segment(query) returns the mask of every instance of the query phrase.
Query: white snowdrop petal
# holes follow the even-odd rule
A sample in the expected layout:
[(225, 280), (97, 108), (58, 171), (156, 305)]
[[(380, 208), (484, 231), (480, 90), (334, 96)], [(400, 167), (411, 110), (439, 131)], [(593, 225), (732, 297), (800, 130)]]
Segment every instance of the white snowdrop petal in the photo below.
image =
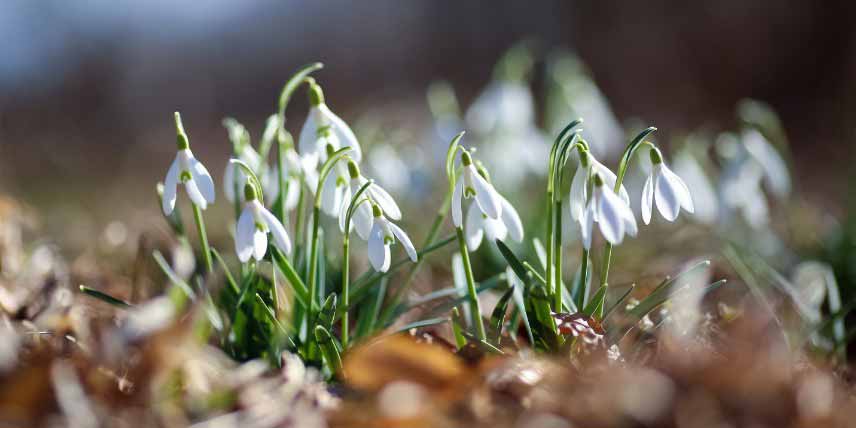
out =
[(237, 223), (235, 238), (236, 253), (240, 261), (243, 263), (247, 262), (253, 254), (253, 237), (255, 230), (255, 226), (254, 217), (251, 210), (247, 207), (245, 207), (240, 216)]
[(682, 179), (664, 164), (662, 165), (662, 177), (671, 183), (681, 207), (692, 213), (694, 212), (694, 207), (691, 195), (687, 186)]
[[(591, 159), (593, 172), (599, 174), (603, 180), (604, 184), (611, 190), (614, 190), (617, 180), (617, 175), (597, 160)], [(629, 195), (623, 183), (619, 189), (619, 195), (622, 200), (629, 205), (630, 202)]]
[(214, 203), (216, 197), (214, 184), (212, 178), (204, 165), (195, 158), (190, 158), (191, 170), (191, 174), (198, 188), (205, 199), (209, 204)]
[(234, 176), (235, 170), (235, 165), (228, 161), (224, 171), (223, 180), (223, 185), (224, 195), (227, 201), (234, 202), (235, 198), (236, 185)]
[(381, 207), (386, 217), (395, 220), (400, 220), (402, 214), (397, 204), (388, 192), (376, 184), (372, 184), (367, 191), (375, 202)]
[(453, 191), (452, 200), (452, 207), (451, 207), (453, 223), (455, 227), (461, 227), (463, 218), (462, 208), (463, 190), (463, 184), (462, 177), (459, 177), (456, 183)]
[(319, 111), (323, 114), (326, 119), (330, 123), (331, 129), (338, 139), (342, 146), (351, 148), (348, 154), (354, 161), (358, 163), (361, 161), (362, 155), (361, 149), (358, 141), (355, 135), (349, 126), (340, 118), (329, 109), (324, 103), (318, 106)]
[(368, 254), (369, 260), (375, 270), (379, 272), (384, 272), (388, 269), (389, 259), (389, 249), (387, 245), (385, 245), (383, 232), (379, 222), (375, 222), (372, 228), (368, 241)]
[(624, 209), (621, 210), (623, 216), (625, 229), (625, 233), (633, 237), (637, 236), (638, 228), (635, 217), (632, 211), (628, 205), (624, 205)]
[(335, 173), (330, 173), (325, 180), (321, 192), (321, 208), (323, 212), (331, 216), (336, 216), (341, 202), (342, 188), (336, 185), (337, 178)]
[(269, 211), (259, 204), (258, 210), (259, 214), (267, 225), (274, 240), (275, 245), (286, 254), (291, 254), (291, 241), (282, 223)]
[(488, 240), (494, 242), (497, 240), (505, 240), (508, 233), (507, 229), (505, 225), (501, 220), (497, 219), (486, 218), (484, 224), (483, 229)]
[(621, 212), (623, 201), (609, 189), (603, 189), (599, 191), (599, 196), (597, 200), (597, 219), (600, 230), (606, 240), (614, 245), (618, 244), (622, 241), (625, 229), (624, 217)]
[(501, 196), (502, 212), (501, 220), (505, 226), (511, 238), (517, 242), (521, 242), (524, 236), (524, 232), (522, 222), (518, 213), (516, 210), (506, 198)]
[(465, 228), (464, 228), (466, 244), (469, 251), (474, 251), (478, 249), (482, 241), (484, 233), (483, 229), (484, 223), (484, 218), (482, 213), (475, 205), (471, 205), (468, 211)]
[(267, 238), (267, 233), (263, 231), (256, 228), (253, 235), (253, 257), (257, 260), (262, 260), (267, 250), (268, 239)]
[(471, 166), (467, 168), (471, 168), (470, 174), (473, 186), (476, 192), (475, 198), (478, 206), (487, 216), (494, 219), (498, 219), (502, 212), (502, 208), (499, 195), (493, 187), (481, 175), (476, 172), (475, 168)]
[(416, 250), (411, 241), (408, 235), (398, 226), (390, 222), (389, 226), (395, 236), (398, 240), (404, 247), (405, 250), (411, 261), (415, 262), (418, 260), (418, 256)]
[(162, 199), (162, 209), (165, 215), (170, 215), (173, 211), (175, 206), (177, 194), (177, 187), (179, 179), (179, 162), (176, 157), (169, 168), (164, 181), (164, 189)]
[(568, 198), (569, 200), (569, 207), (572, 219), (579, 220), (581, 217), (585, 208), (587, 194), (586, 190), (587, 182), (588, 168), (580, 166), (577, 169), (573, 177)]
[(663, 173), (663, 169), (656, 173), (654, 185), (655, 201), (657, 209), (667, 221), (674, 221), (678, 216), (680, 209), (680, 203), (678, 199), (676, 190), (673, 182), (669, 181)]
[(743, 137), (745, 146), (747, 150), (761, 165), (764, 170), (765, 176), (764, 178), (773, 193), (778, 197), (782, 197), (787, 196), (790, 191), (791, 181), (786, 162), (768, 140), (758, 131), (753, 130), (745, 133)]
[(650, 223), (653, 205), (654, 191), (653, 186), (654, 188), (653, 173), (647, 177), (647, 178), (644, 184), (641, 199), (641, 209), (643, 221), (646, 225)]
[(184, 184), (189, 197), (193, 203), (203, 210), (207, 208), (207, 201), (200, 191), (196, 184), (195, 180), (191, 179), (192, 180), (187, 180)]
[(368, 202), (364, 202), (356, 209), (352, 218), (352, 225), (356, 230), (359, 237), (364, 240), (367, 240), (370, 234), (373, 224), (373, 219), (372, 210)]
[(317, 144), (318, 138), (317, 131), (318, 125), (316, 118), (318, 114), (316, 111), (317, 107), (312, 107), (309, 112), (300, 132), (298, 140), (298, 148), (301, 158), (310, 169), (314, 169), (317, 165), (318, 161), (317, 154), (318, 149)]
[(584, 210), (579, 220), (580, 226), (580, 232), (584, 247), (588, 250), (591, 248), (592, 237), (593, 233), (593, 229), (594, 207), (590, 203)]
[(293, 177), (289, 177), (286, 181), (286, 197), (284, 207), (286, 211), (290, 211), (294, 210), (297, 206), (299, 201), (300, 183), (299, 179)]

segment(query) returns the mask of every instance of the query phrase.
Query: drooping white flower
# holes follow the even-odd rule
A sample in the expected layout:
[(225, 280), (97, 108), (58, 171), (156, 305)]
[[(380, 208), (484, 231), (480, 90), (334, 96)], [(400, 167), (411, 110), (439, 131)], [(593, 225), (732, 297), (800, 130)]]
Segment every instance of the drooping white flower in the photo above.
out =
[(525, 82), (513, 80), (502, 79), (491, 82), (476, 99), (466, 112), (465, 119), (469, 127), (478, 133), (485, 134), (502, 130), (506, 131), (524, 129), (534, 122), (535, 114), (534, 98), (529, 87)]
[[(582, 217), (588, 198), (588, 182), (590, 177), (595, 174), (599, 175), (603, 181), (610, 189), (614, 189), (617, 178), (616, 174), (614, 173), (601, 163), (585, 148), (579, 147), (578, 151), (580, 162), (572, 180), (568, 198), (568, 205), (573, 219), (578, 221)], [(629, 195), (623, 183), (619, 190), (619, 196), (628, 206), (630, 202)]]
[(291, 243), (283, 224), (269, 211), (259, 201), (254, 187), (248, 183), (245, 187), (245, 205), (237, 223), (235, 237), (236, 252), (240, 261), (245, 264), (251, 257), (261, 261), (267, 251), (268, 243), (268, 232), (273, 236), (274, 245), (286, 254), (291, 254)]
[(177, 141), (178, 151), (176, 157), (169, 168), (164, 181), (164, 191), (162, 201), (162, 208), (165, 215), (170, 215), (174, 209), (177, 197), (177, 184), (183, 184), (191, 201), (197, 206), (204, 210), (211, 203), (215, 202), (215, 190), (212, 178), (204, 165), (195, 158), (189, 147), (189, 141), (181, 123), (180, 115), (176, 111)]
[(332, 145), (335, 151), (343, 147), (350, 147), (349, 156), (359, 163), (362, 155), (359, 143), (355, 135), (348, 125), (328, 108), (324, 101), (324, 95), (320, 86), (315, 83), (310, 83), (309, 90), (310, 110), (299, 136), (298, 149), (308, 168), (313, 169), (324, 160), (328, 145)]
[(764, 181), (772, 193), (779, 198), (783, 198), (790, 193), (791, 185), (791, 180), (786, 162), (767, 139), (759, 132), (755, 130), (744, 131), (741, 139), (747, 151), (754, 161), (760, 165), (764, 173)]
[(718, 215), (719, 203), (716, 192), (702, 166), (696, 158), (687, 150), (683, 150), (675, 156), (673, 163), (673, 171), (682, 178), (693, 196), (693, 202), (695, 210), (693, 218), (694, 219), (704, 223), (711, 224), (715, 222)]
[(509, 236), (516, 242), (522, 242), (524, 232), (521, 220), (515, 208), (503, 197), (499, 194), (502, 210), (499, 220), (490, 218), (481, 211), (475, 203), (469, 207), (465, 228), (465, 234), (467, 246), (470, 251), (475, 251), (480, 245), (485, 234), (489, 241), (502, 240)]
[(634, 215), (628, 203), (614, 193), (611, 186), (606, 186), (604, 181), (599, 174), (592, 175), (593, 191), (589, 201), (579, 220), (581, 227), (581, 236), (586, 250), (591, 248), (594, 222), (598, 224), (601, 233), (610, 244), (617, 245), (622, 242), (625, 234), (635, 236), (638, 230)]
[(471, 156), (466, 150), (461, 153), (462, 171), (456, 182), (452, 198), (452, 212), (453, 224), (457, 227), (462, 227), (463, 223), (462, 203), (464, 198), (474, 198), (477, 206), (481, 212), (491, 219), (499, 219), (502, 213), (502, 206), (501, 197), (490, 183), (478, 173), (477, 169), (473, 164)]
[(643, 189), (641, 203), (642, 218), (645, 224), (650, 224), (652, 211), (655, 204), (663, 218), (671, 222), (677, 218), (682, 208), (691, 213), (694, 213), (694, 205), (688, 188), (681, 178), (669, 169), (663, 161), (661, 152), (656, 148), (652, 148), (649, 153), (653, 165), (651, 173), (646, 180)]
[(379, 272), (386, 272), (389, 268), (391, 263), (390, 246), (395, 243), (396, 238), (401, 242), (410, 259), (415, 262), (419, 259), (415, 248), (406, 233), (399, 227), (385, 218), (381, 209), (378, 205), (372, 205), (373, 215), (373, 224), (369, 235), (368, 244), (368, 254), (369, 260), (373, 268)]
[[(300, 177), (301, 171), (303, 170), (300, 157), (292, 146), (284, 150), (284, 176), (286, 188), (286, 193), (284, 207), (285, 211), (290, 211), (297, 207), (299, 198), (301, 182)], [(279, 196), (280, 189), (279, 180), (279, 167), (275, 165), (267, 169), (267, 173), (262, 176), (262, 185), (266, 195), (267, 203), (273, 203)]]
[[(343, 194), (339, 215), (339, 222), (340, 230), (345, 234), (345, 224), (352, 197), (368, 180), (361, 173), (355, 161), (349, 160), (347, 166), (350, 181)], [(397, 204), (390, 194), (379, 185), (371, 183), (362, 196), (372, 202), (377, 204), (390, 220), (401, 220), (401, 211)], [(369, 237), (372, 225), (372, 209), (369, 202), (355, 201), (360, 204), (355, 209), (351, 221), (359, 236), (366, 241)]]
[[(224, 195), (229, 202), (235, 202), (236, 190), (240, 192), (244, 187), (247, 181), (247, 177), (245, 171), (230, 161), (226, 166), (224, 173), (223, 180)], [(259, 171), (261, 164), (261, 159), (259, 155), (256, 151), (250, 144), (244, 144), (239, 149), (237, 155), (240, 160), (244, 162), (255, 172)]]

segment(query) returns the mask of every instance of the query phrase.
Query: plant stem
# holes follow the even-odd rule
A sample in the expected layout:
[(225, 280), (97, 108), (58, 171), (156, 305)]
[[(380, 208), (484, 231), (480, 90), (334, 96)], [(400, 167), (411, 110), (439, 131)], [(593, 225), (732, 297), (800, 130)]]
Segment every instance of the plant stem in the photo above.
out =
[(343, 240), (343, 254), (342, 277), (342, 303), (344, 310), (341, 322), (341, 342), (343, 350), (347, 349), (349, 336), (349, 263), (349, 238), (347, 233), (346, 233)]
[[(553, 283), (554, 277), (553, 270), (554, 236), (554, 223), (553, 200), (553, 191), (548, 187), (547, 194), (547, 230), (546, 241), (547, 245), (546, 252), (546, 278), (547, 282), (546, 287), (547, 294), (553, 293)], [(552, 175), (547, 179), (552, 182)]]
[(478, 338), (482, 341), (486, 342), (487, 338), (481, 314), (479, 301), (471, 266), (468, 252), (464, 236), (462, 226), (455, 229), (465, 272), (472, 315), (474, 325), (476, 326)]
[(553, 253), (554, 259), (554, 274), (555, 278), (554, 283), (554, 311), (558, 312), (562, 312), (562, 280), (563, 282), (562, 261), (562, 203), (561, 199), (557, 199), (554, 204), (555, 222), (554, 232), (555, 238), (554, 249)]
[(193, 209), (194, 217), (201, 243), (201, 245), (207, 273), (213, 272), (213, 262), (207, 236), (204, 222), (200, 208), (195, 204), (191, 204)]
[(577, 308), (581, 310), (585, 307), (586, 300), (588, 292), (586, 285), (588, 281), (588, 270), (589, 250), (582, 248), (582, 255), (579, 282), (576, 288), (578, 293), (577, 298)]
[[(296, 247), (305, 245), (304, 231), (305, 233), (305, 209), (304, 207), (306, 198), (305, 197), (305, 191), (304, 186), (301, 185), (299, 190), (298, 201), (296, 210), (297, 214), (295, 226), (295, 239)], [(297, 260), (297, 254), (295, 251), (295, 260)]]
[(316, 205), (313, 209), (312, 235), (310, 245), (310, 256), (308, 280), (309, 284), (310, 315), (310, 319), (313, 319), (312, 315), (314, 315), (311, 309), (314, 306), (317, 299), (317, 281), (318, 245), (318, 237), (320, 217), (320, 207)]
[(277, 162), (278, 174), (278, 183), (279, 195), (275, 201), (276, 205), (274, 208), (274, 212), (279, 215), (279, 219), (282, 224), (286, 224), (285, 209), (286, 187), (284, 162), (285, 150), (285, 137), (281, 138), (278, 138)]
[[(390, 298), (390, 303), (383, 312), (380, 318), (383, 324), (385, 324), (389, 315), (390, 315), (400, 301), (404, 294), (409, 288), (424, 260), (424, 257), (420, 257), (411, 269), (402, 285), (396, 289)], [(431, 225), (422, 248), (426, 248), (433, 244), (448, 213), (451, 203), (451, 199), (452, 193), (447, 192), (446, 196)]]

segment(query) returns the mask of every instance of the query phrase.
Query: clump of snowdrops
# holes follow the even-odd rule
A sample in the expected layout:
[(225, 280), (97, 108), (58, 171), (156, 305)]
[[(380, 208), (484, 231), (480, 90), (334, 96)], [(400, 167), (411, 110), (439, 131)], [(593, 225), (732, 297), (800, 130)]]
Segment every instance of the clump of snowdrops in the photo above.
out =
[[(464, 146), (464, 131), (452, 138), (445, 157), (446, 192), (419, 248), (398, 223), (406, 218), (394, 196), (361, 172), (362, 148), (352, 128), (328, 107), (322, 86), (312, 75), (323, 67), (318, 62), (300, 69), (285, 85), (257, 146), (252, 145), (248, 130), (232, 118), (224, 120), (234, 152), (223, 175), (221, 192), (234, 209), (234, 255), (208, 243), (204, 211), (218, 200), (215, 180), (191, 150), (191, 142), (179, 113), (175, 113), (178, 152), (158, 190), (163, 212), (180, 242), (190, 245), (177, 200), (186, 193), (193, 215), (202, 266), (188, 283), (175, 274), (158, 252), (154, 255), (174, 285), (169, 295), (178, 311), (191, 299), (209, 307), (200, 329), (239, 361), (266, 356), (273, 365), (281, 364), (283, 352), (293, 353), (332, 376), (342, 371), (342, 356), (349, 348), (376, 336), (449, 322), (457, 349), (474, 347), (488, 353), (505, 353), (510, 339), (514, 347), (575, 354), (604, 351), (623, 337), (632, 324), (608, 324), (610, 315), (625, 304), (632, 288), (607, 303), (612, 254), (627, 239), (635, 237), (640, 227), (623, 181), (635, 155), (649, 157), (652, 167), (643, 187), (639, 209), (646, 225), (656, 212), (669, 222), (694, 210), (693, 198), (685, 182), (670, 169), (660, 148), (649, 138), (656, 128), (646, 128), (628, 143), (614, 172), (597, 158), (580, 132), (581, 119), (573, 119), (557, 134), (543, 165), (546, 172), (545, 233), (532, 241), (544, 249), (540, 270), (514, 253), (506, 241), (522, 242), (526, 233), (516, 207), (502, 195), (475, 149)], [(395, 320), (413, 306), (403, 298), (424, 260), (438, 249), (456, 245), (455, 264), (462, 266), (466, 290), (439, 290), (420, 298), (420, 303), (454, 296), (430, 317), (403, 326)], [(683, 286), (683, 277), (710, 264), (706, 260), (665, 280), (645, 299), (623, 312), (639, 321)], [(486, 240), (499, 249), (509, 268), (477, 283), (469, 255)], [(576, 258), (562, 252), (565, 217), (576, 223), (583, 244), (576, 276), (565, 279), (563, 262)], [(311, 108), (296, 140), (287, 129), (286, 111), (293, 94), (304, 89)], [(493, 289), (503, 291), (492, 311), (482, 310), (479, 295)], [(370, 268), (365, 272), (352, 272), (350, 257), (355, 250), (366, 255)], [(326, 248), (324, 235), (340, 236), (341, 249)], [(451, 216), (452, 235), (440, 236)], [(591, 264), (598, 262), (599, 278), (593, 278)], [(218, 288), (212, 278), (222, 276), (226, 285)], [(720, 280), (705, 288), (708, 292), (724, 282)], [(517, 337), (521, 325), (526, 337)], [(393, 258), (399, 247), (403, 255)]]

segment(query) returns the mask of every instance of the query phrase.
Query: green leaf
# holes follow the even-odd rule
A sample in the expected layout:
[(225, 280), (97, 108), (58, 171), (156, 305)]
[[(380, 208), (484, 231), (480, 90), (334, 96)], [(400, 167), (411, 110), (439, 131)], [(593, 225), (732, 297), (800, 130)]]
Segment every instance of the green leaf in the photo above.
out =
[(508, 303), (512, 296), (514, 291), (514, 287), (510, 287), (501, 297), (497, 303), (491, 315), (490, 322), (491, 328), (495, 331), (496, 335), (495, 341), (499, 344), (501, 337), (502, 327), (506, 317)]
[(607, 287), (601, 286), (593, 297), (584, 308), (582, 312), (586, 315), (591, 316), (600, 312), (600, 310), (603, 306), (607, 289)]
[(450, 320), (452, 327), (453, 335), (455, 339), (456, 348), (459, 350), (465, 346), (466, 346), (467, 341), (464, 335), (465, 324), (463, 320), (457, 307), (453, 307), (451, 311), (451, 315)]
[(169, 292), (170, 297), (177, 308), (183, 308), (188, 298), (191, 300), (196, 300), (196, 295), (191, 286), (179, 277), (172, 269), (158, 250), (153, 250), (153, 257), (158, 265), (167, 277), (174, 287)]
[(318, 315), (317, 325), (319, 325), (330, 331), (332, 328), (336, 312), (337, 300), (337, 296), (335, 293), (331, 293), (327, 298), (324, 303)]
[(387, 335), (391, 335), (404, 332), (416, 328), (421, 328), (430, 326), (437, 325), (449, 322), (449, 318), (441, 317), (443, 318), (434, 318), (422, 320), (410, 323), (396, 329)]
[(285, 256), (280, 252), (278, 248), (271, 246), (274, 263), (284, 275), (291, 285), (298, 304), (305, 308), (308, 308), (309, 293), (305, 285), (294, 268)]
[(314, 333), (315, 339), (321, 350), (321, 353), (325, 362), (332, 373), (340, 373), (342, 369), (342, 363), (339, 351), (329, 331), (322, 326), (315, 326)]
[(101, 291), (96, 290), (85, 286), (80, 284), (79, 290), (84, 294), (90, 297), (97, 299), (116, 307), (126, 309), (132, 306), (131, 304), (123, 300), (110, 295)]
[(374, 289), (374, 299), (370, 302), (370, 306), (364, 310), (359, 311), (358, 315), (355, 338), (361, 339), (369, 336), (374, 333), (377, 321), (386, 292), (388, 285), (388, 277), (384, 277), (380, 282), (379, 286)]

